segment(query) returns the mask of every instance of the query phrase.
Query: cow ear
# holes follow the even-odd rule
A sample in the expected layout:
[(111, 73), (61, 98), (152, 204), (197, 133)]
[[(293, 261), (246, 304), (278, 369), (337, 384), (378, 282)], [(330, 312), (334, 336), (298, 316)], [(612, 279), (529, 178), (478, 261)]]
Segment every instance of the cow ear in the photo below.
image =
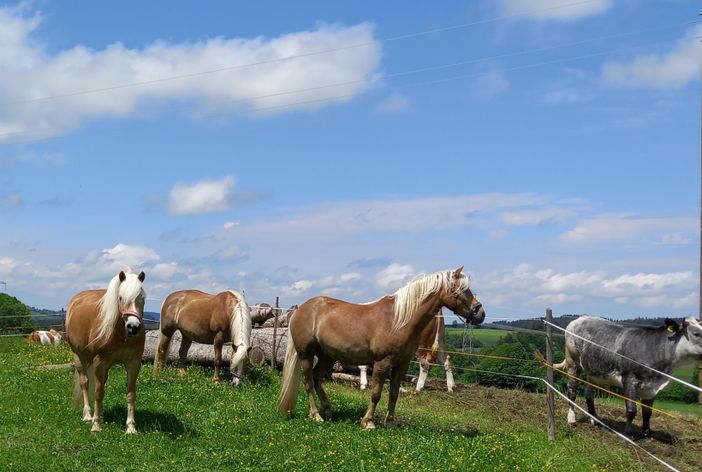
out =
[(667, 331), (671, 333), (675, 333), (679, 331), (681, 329), (680, 328), (679, 324), (675, 321), (671, 319), (665, 319), (665, 324)]
[(118, 275), (119, 275), (119, 278), (120, 282), (124, 282), (124, 281), (126, 278), (126, 273), (125, 275), (124, 271), (120, 271)]
[(145, 278), (145, 274), (142, 270), (138, 276), (139, 281), (144, 282)]

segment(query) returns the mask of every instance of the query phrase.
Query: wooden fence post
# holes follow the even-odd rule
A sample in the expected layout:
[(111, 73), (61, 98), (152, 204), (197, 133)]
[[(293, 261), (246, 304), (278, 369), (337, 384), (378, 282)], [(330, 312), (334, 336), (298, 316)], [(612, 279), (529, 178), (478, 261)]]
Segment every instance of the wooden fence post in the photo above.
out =
[(553, 318), (551, 308), (546, 308), (546, 332), (547, 336), (546, 349), (547, 371), (547, 381), (548, 383), (546, 395), (547, 403), (547, 416), (548, 422), (547, 429), (549, 442), (555, 440), (556, 427), (555, 424), (555, 412), (553, 391), (549, 385), (553, 385), (554, 379), (554, 372), (552, 367), (553, 363), (553, 345), (552, 326), (547, 323), (552, 323)]
[(277, 333), (279, 318), (279, 314), (280, 310), (279, 305), (279, 297), (276, 297), (274, 312), (275, 313), (272, 345), (272, 349), (271, 368), (276, 370), (277, 366)]

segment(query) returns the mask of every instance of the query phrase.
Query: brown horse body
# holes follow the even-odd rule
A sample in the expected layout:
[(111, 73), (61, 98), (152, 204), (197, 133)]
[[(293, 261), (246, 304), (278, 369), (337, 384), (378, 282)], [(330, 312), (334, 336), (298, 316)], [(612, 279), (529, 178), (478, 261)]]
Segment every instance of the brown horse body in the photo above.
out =
[(475, 324), (481, 323), (485, 315), (482, 306), (470, 291), (468, 279), (459, 268), (453, 271), (439, 272), (419, 278), (399, 290), (392, 296), (387, 296), (371, 303), (358, 305), (326, 297), (315, 297), (302, 304), (291, 319), (281, 392), (278, 401), (279, 412), (289, 415), (294, 409), (301, 374), (303, 377), (312, 419), (323, 421), (314, 396), (315, 392), (320, 397), (322, 415), (329, 413), (331, 405), (321, 385), (322, 380), (331, 370), (335, 361), (353, 365), (373, 364), (373, 383), (370, 405), (361, 421), (363, 428), (374, 428), (374, 414), (386, 377), (390, 377), (388, 412), (385, 421), (389, 427), (395, 424), (395, 405), (398, 397), (400, 384), (419, 345), (420, 334), (433, 318), (439, 308), (445, 306)]
[[(76, 388), (74, 392), (78, 397), (82, 392), (83, 406), (83, 421), (92, 422), (92, 432), (100, 432), (103, 412), (103, 402), (108, 371), (111, 366), (118, 363), (124, 364), (127, 371), (127, 398), (128, 408), (126, 433), (136, 433), (134, 414), (135, 410), (136, 384), (137, 377), (140, 370), (145, 340), (145, 332), (143, 328), (143, 311), (145, 299), (145, 293), (142, 288), (144, 273), (136, 274), (120, 272), (110, 283), (107, 290), (88, 290), (76, 294), (69, 303), (66, 316), (66, 339), (74, 353), (76, 372)], [(94, 413), (91, 415), (89, 400), (89, 389), (94, 386), (95, 395)]]
[[(438, 363), (443, 365), (446, 375), (447, 388), (449, 392), (453, 392), (455, 384), (450, 362), (450, 356), (445, 353), (445, 324), (442, 312), (439, 310), (420, 333), (419, 344), (416, 354), (420, 364), (420, 374), (416, 386), (417, 393), (422, 390), (424, 386), (429, 372), (432, 366)], [(367, 386), (367, 375), (368, 365), (359, 366), (360, 374), (360, 387), (363, 391)]]
[(242, 294), (232, 291), (227, 291), (214, 295), (197, 290), (185, 290), (172, 293), (166, 298), (161, 309), (159, 342), (155, 362), (155, 372), (161, 371), (168, 352), (171, 339), (176, 330), (181, 331), (182, 339), (179, 352), (179, 366), (182, 373), (187, 363), (187, 353), (193, 341), (198, 343), (214, 345), (215, 363), (214, 380), (219, 381), (222, 358), (222, 347), (225, 342), (232, 342), (233, 353), (231, 361), (232, 385), (238, 385), (243, 371), (243, 362), (249, 348), (252, 323), (250, 311)]

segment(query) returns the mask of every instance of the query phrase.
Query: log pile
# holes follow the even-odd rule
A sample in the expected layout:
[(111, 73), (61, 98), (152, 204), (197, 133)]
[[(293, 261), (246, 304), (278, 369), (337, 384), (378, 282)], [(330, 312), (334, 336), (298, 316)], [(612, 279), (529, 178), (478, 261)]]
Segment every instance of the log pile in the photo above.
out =
[[(266, 363), (270, 365), (273, 354), (273, 328), (252, 329), (251, 340), (251, 346), (256, 349), (254, 354), (258, 357), (262, 353)], [(206, 365), (214, 365), (214, 350), (213, 346), (193, 342), (188, 352), (188, 362)], [(276, 365), (281, 369), (284, 361), (287, 344), (287, 328), (278, 327), (276, 341)], [(147, 331), (143, 359), (150, 362), (154, 360), (158, 344), (159, 330)], [(176, 332), (172, 339), (167, 358), (167, 362), (177, 362), (181, 338), (180, 332)], [(224, 365), (228, 365), (232, 354), (231, 344), (227, 343), (223, 348), (222, 357)]]

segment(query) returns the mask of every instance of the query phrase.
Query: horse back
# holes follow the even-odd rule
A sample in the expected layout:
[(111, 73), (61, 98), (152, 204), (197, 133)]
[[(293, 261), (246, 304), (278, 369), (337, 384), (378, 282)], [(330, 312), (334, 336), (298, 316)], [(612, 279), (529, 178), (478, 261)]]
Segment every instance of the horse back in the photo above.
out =
[(172, 331), (179, 329), (185, 334), (197, 342), (211, 343), (214, 336), (217, 332), (224, 331), (225, 335), (229, 335), (231, 319), (235, 305), (239, 300), (230, 292), (226, 291), (213, 295), (197, 290), (182, 290), (170, 294), (165, 300), (161, 310), (161, 331)]

